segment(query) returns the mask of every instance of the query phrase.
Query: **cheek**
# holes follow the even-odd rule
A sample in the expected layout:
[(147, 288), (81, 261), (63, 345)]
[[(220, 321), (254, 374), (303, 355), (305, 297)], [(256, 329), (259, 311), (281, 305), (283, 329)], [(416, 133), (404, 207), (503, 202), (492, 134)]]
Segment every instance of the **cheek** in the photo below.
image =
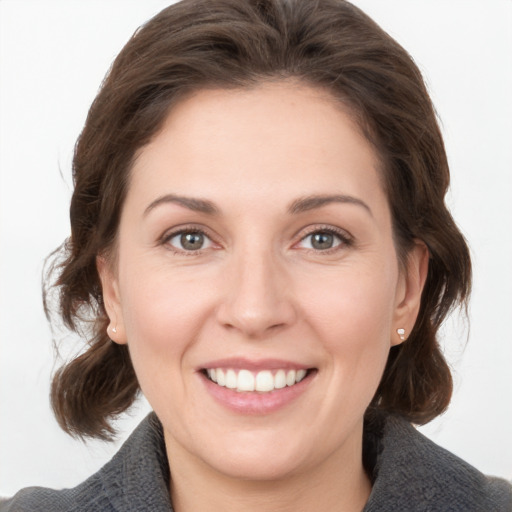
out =
[[(207, 299), (206, 294), (199, 293), (198, 282), (201, 282), (201, 277), (189, 272), (177, 272), (170, 269), (168, 265), (153, 265), (146, 263), (127, 262), (126, 271), (120, 274), (124, 277), (120, 285), (120, 292), (122, 299), (122, 309), (129, 343), (140, 343), (151, 344), (155, 350), (164, 350), (176, 346), (176, 342), (183, 338), (189, 338), (194, 330), (198, 328), (201, 322), (201, 312)], [(206, 292), (209, 287), (204, 287)]]
[(390, 345), (390, 335), (393, 318), (395, 295), (395, 289), (397, 273), (389, 270), (385, 273), (378, 269), (366, 272), (348, 272), (344, 275), (340, 274), (338, 278), (326, 280), (323, 285), (312, 287), (309, 283), (304, 287), (310, 291), (304, 309), (304, 313), (317, 338), (321, 340), (330, 361), (332, 371), (338, 384), (345, 386), (348, 381), (353, 390), (356, 386), (359, 392), (371, 399), (381, 377), (388, 356)]
[(130, 353), (140, 385), (147, 396), (152, 394), (149, 390), (160, 382), (175, 381), (180, 378), (182, 368), (188, 364), (186, 358), (190, 348), (195, 344), (211, 300), (206, 294), (198, 293), (198, 289), (185, 279), (170, 275), (162, 269), (148, 268), (144, 271), (139, 270), (137, 275), (124, 273), (125, 278), (121, 283), (122, 311)]
[(393, 320), (397, 273), (388, 269), (382, 271), (378, 269), (370, 271), (346, 271), (314, 283), (306, 281), (303, 285), (302, 295), (307, 298), (304, 302), (304, 309), (316, 325), (335, 336), (339, 335), (344, 341), (354, 340), (371, 342), (373, 340), (388, 339), (391, 324)]

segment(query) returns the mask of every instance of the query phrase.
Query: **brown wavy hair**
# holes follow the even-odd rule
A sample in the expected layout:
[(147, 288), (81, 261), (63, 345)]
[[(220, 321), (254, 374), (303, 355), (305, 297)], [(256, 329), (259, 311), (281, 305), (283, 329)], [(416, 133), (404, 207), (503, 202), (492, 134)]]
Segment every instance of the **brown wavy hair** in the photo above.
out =
[(135, 154), (157, 134), (173, 105), (192, 92), (205, 88), (247, 88), (269, 80), (293, 79), (310, 86), (326, 89), (350, 111), (380, 157), (383, 180), (393, 218), (395, 244), (402, 264), (415, 238), (424, 241), (430, 252), (429, 268), (418, 319), (407, 341), (391, 349), (384, 374), (369, 410), (395, 412), (420, 425), (445, 411), (451, 397), (452, 378), (435, 336), (444, 318), (455, 305), (466, 304), (471, 282), (471, 266), (467, 245), (443, 201), (449, 182), (449, 169), (437, 118), (420, 72), (405, 50), (358, 8), (342, 0), (184, 0), (163, 10), (135, 32), (113, 63), (89, 111), (85, 126), (76, 144), (73, 163), (74, 191), (70, 207), (71, 235), (55, 257), (46, 278), (45, 294), (58, 290), (58, 314), (69, 328), (85, 336), (88, 341), (82, 353), (60, 368), (54, 375), (51, 391), (52, 407), (62, 428), (72, 435), (111, 438), (115, 432), (110, 421), (129, 407), (140, 392), (127, 347), (111, 342), (106, 332), (108, 323), (95, 259), (100, 253), (115, 256), (116, 235)]

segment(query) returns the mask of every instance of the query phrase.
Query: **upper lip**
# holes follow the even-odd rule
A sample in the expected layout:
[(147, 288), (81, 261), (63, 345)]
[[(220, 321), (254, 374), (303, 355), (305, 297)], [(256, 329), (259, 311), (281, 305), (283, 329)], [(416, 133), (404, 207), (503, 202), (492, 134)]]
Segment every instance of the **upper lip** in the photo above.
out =
[(236, 369), (246, 369), (251, 371), (272, 370), (276, 370), (281, 369), (285, 370), (292, 369), (296, 370), (301, 369), (307, 370), (313, 366), (288, 360), (274, 359), (257, 359), (259, 360), (242, 358), (225, 358), (207, 362), (199, 367), (198, 370), (217, 368)]

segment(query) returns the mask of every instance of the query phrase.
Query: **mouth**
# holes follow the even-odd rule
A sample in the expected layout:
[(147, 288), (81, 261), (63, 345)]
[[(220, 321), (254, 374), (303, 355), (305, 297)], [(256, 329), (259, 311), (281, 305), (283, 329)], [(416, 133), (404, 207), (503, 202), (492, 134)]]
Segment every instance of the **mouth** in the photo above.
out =
[(208, 380), (222, 387), (236, 391), (240, 393), (245, 392), (270, 393), (274, 391), (295, 386), (311, 375), (315, 370), (314, 368), (306, 369), (302, 368), (290, 369), (265, 369), (257, 371), (252, 371), (248, 369), (230, 368), (205, 368), (200, 371)]
[(318, 372), (317, 368), (289, 361), (276, 359), (254, 360), (232, 357), (233, 358), (211, 361), (197, 369), (208, 393), (217, 403), (238, 415), (259, 416), (266, 416), (289, 406), (306, 393), (308, 389), (313, 389), (313, 383)]

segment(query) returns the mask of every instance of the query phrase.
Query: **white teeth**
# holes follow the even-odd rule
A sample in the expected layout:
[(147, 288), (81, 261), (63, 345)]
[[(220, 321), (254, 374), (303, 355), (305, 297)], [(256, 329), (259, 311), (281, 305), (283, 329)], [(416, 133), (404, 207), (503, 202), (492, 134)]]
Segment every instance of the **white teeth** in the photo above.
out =
[(261, 371), (257, 373), (256, 379), (256, 383), (255, 387), (256, 391), (265, 392), (271, 391), (275, 388), (274, 379), (270, 371)]
[(238, 380), (237, 391), (254, 391), (255, 387), (255, 379), (252, 373), (247, 370), (241, 370), (238, 374)]
[(296, 374), (296, 381), (297, 383), (301, 381), (306, 375), (306, 370), (302, 369), (300, 370), (298, 370)]
[(216, 369), (215, 371), (217, 380), (217, 384), (221, 386), (225, 386), (225, 384), (226, 384), (224, 371), (221, 369)]
[(233, 389), (237, 388), (237, 376), (234, 370), (230, 369), (226, 372), (225, 382), (225, 386), (228, 388)]
[(286, 374), (284, 370), (278, 370), (275, 375), (274, 378), (275, 384), (274, 384), (276, 389), (280, 389), (286, 387)]
[(237, 371), (233, 369), (224, 370), (220, 368), (212, 368), (206, 370), (208, 377), (214, 382), (221, 386), (241, 392), (248, 392), (252, 391), (263, 392), (268, 392), (288, 386), (292, 386), (304, 379), (307, 373), (306, 369), (294, 370), (287, 370), (279, 369), (274, 373), (269, 370), (264, 370), (254, 373), (248, 370), (244, 369)]
[(295, 383), (296, 375), (296, 371), (294, 370), (289, 370), (286, 375), (286, 382), (287, 386), (291, 386)]

